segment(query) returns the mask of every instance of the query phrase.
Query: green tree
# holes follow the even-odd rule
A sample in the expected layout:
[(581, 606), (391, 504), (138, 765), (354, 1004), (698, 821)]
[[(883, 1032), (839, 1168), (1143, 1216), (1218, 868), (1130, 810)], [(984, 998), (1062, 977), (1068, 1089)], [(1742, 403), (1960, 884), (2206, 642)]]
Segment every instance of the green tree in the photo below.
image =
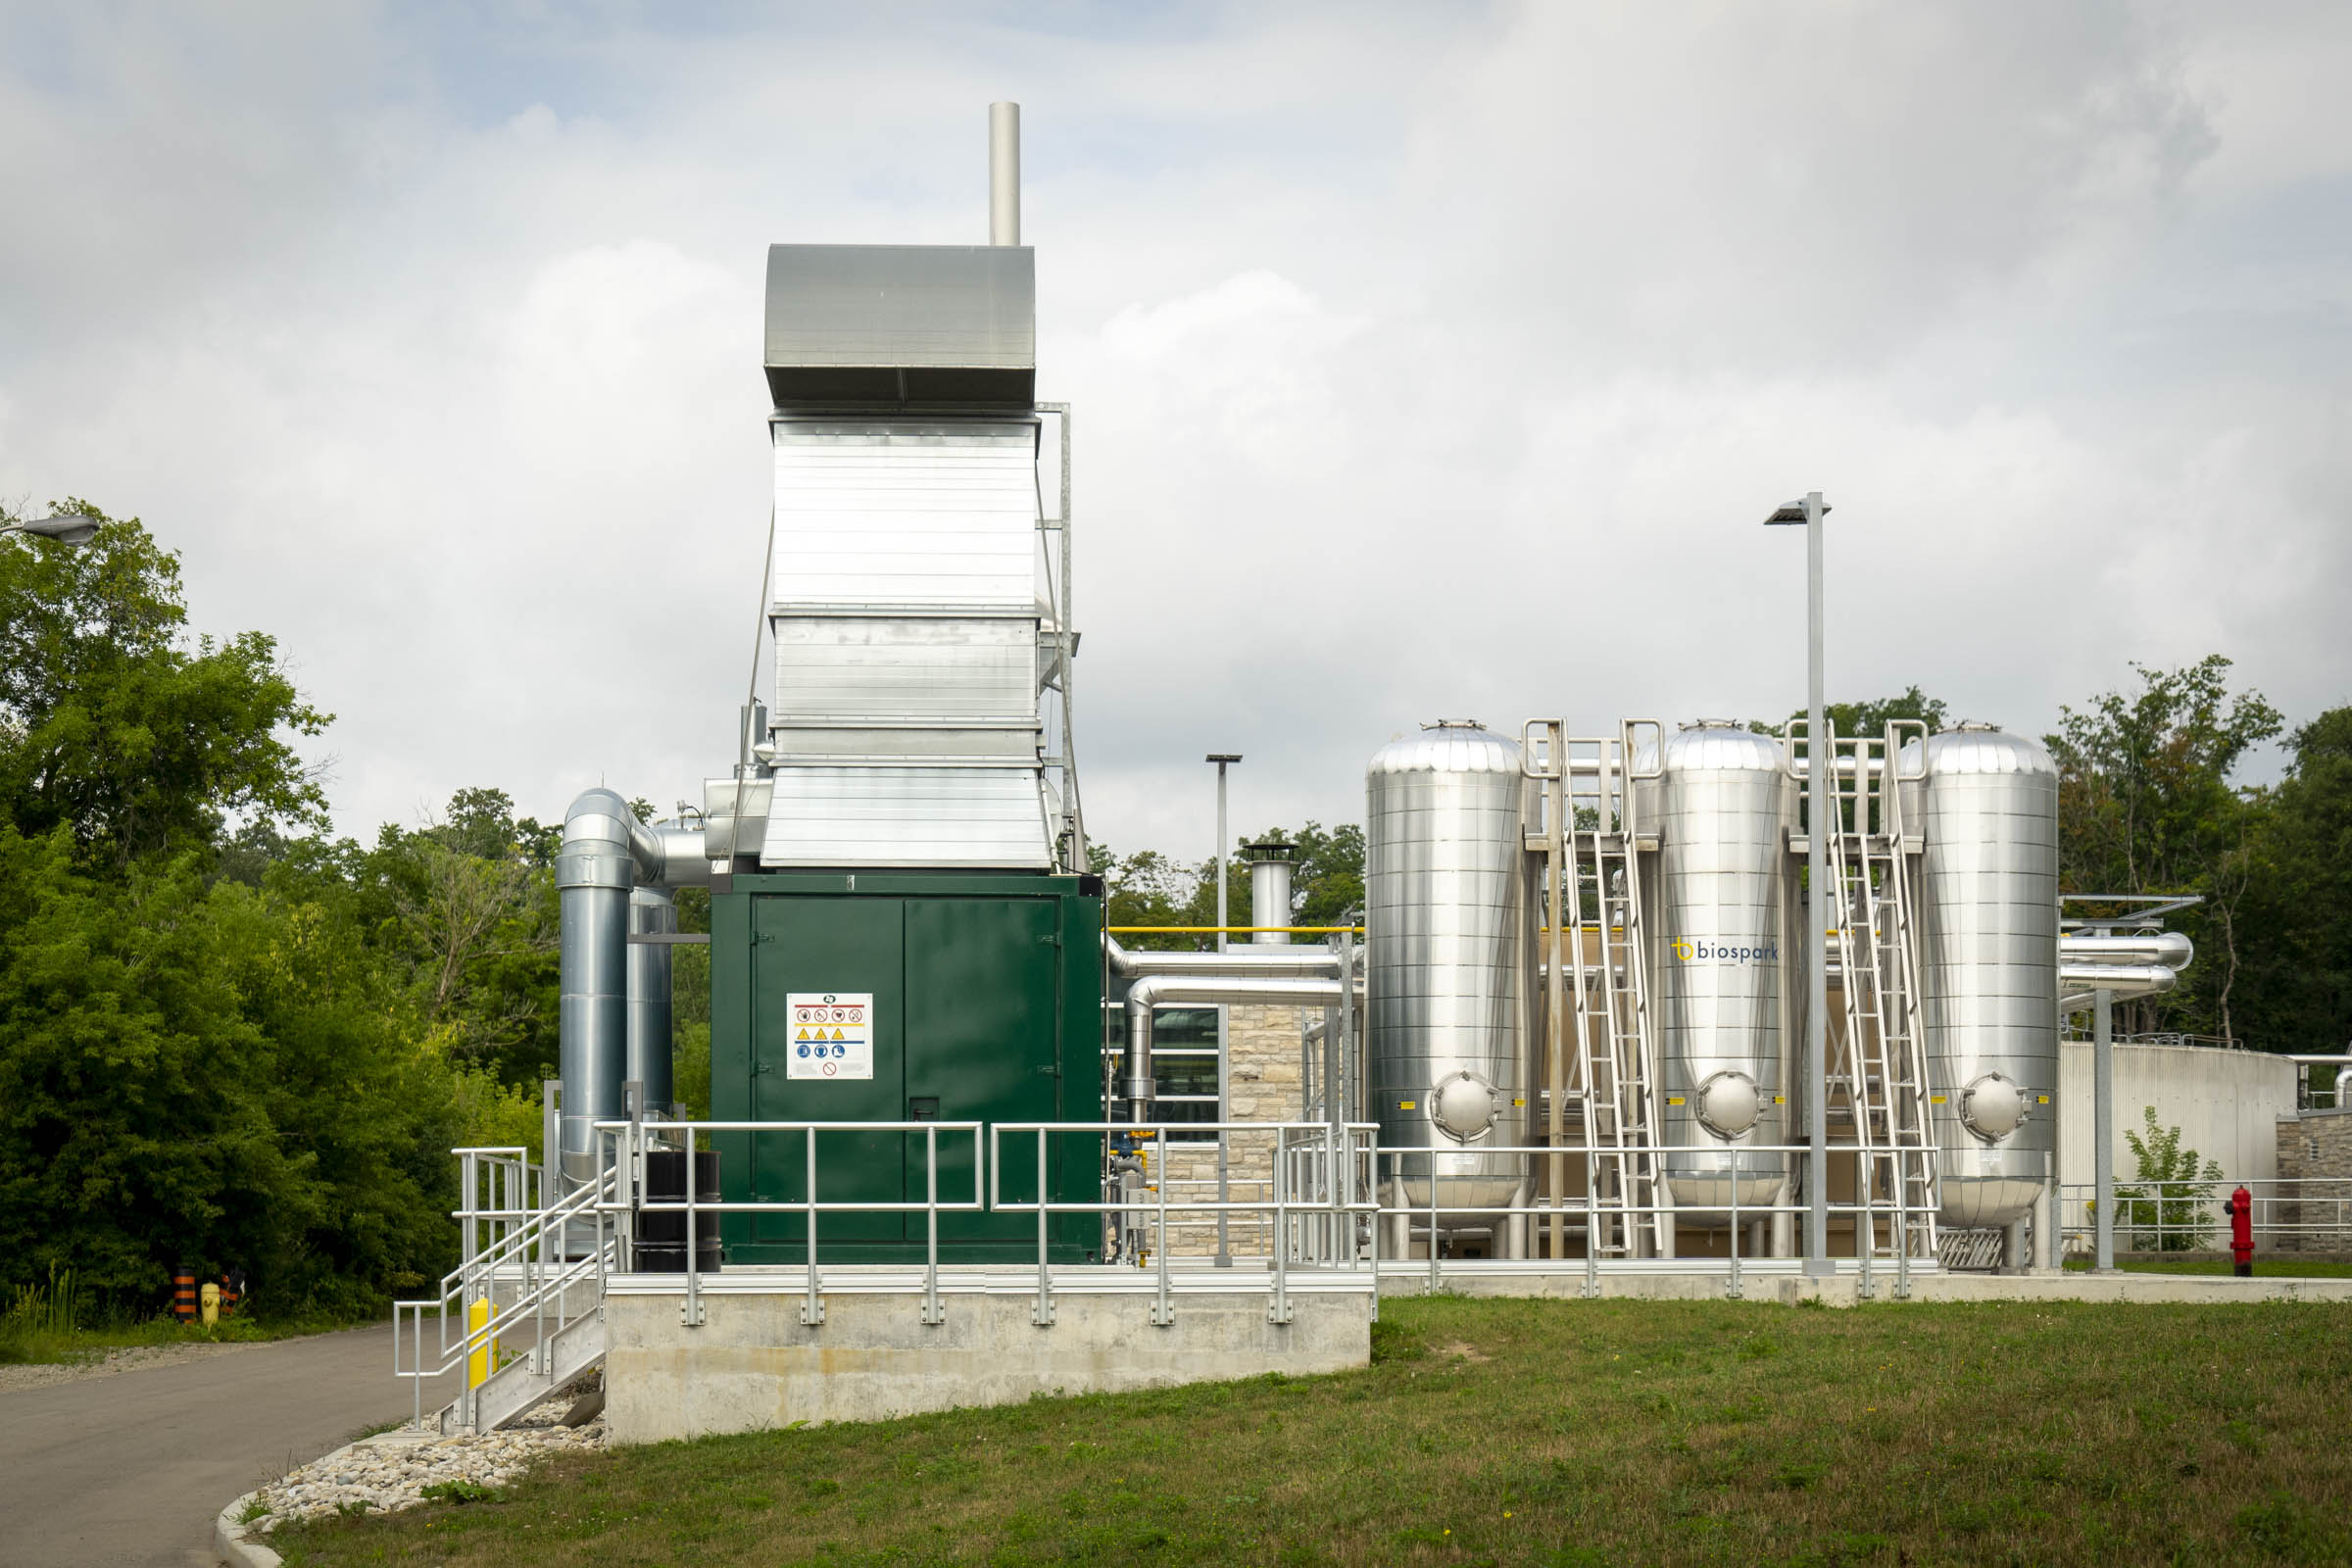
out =
[[(65, 825), (84, 858), (119, 872), (142, 856), (216, 845), (229, 819), (317, 827), (323, 822), (325, 797), (293, 749), (293, 739), (318, 736), (331, 718), (305, 701), (279, 661), (273, 639), (258, 631), (187, 644), (176, 555), (160, 549), (136, 518), (109, 519), (90, 544), (74, 550), (18, 537), (0, 542), (0, 801), (21, 831), (36, 837)], [(104, 515), (77, 499), (58, 508)]]
[(2281, 717), (2257, 692), (2229, 692), (2230, 660), (2216, 654), (2175, 672), (2134, 665), (2139, 691), (2099, 695), (2084, 710), (2063, 708), (2060, 730), (2046, 740), (2060, 767), (2061, 889), (2076, 894), (2194, 894), (2205, 901), (2177, 921), (2197, 943), (2201, 954), (2179, 992), (2127, 1004), (2131, 1027), (2144, 1031), (2166, 1024), (2233, 1037), (2233, 999), (2244, 955), (2239, 915), (2255, 868), (2254, 842), (2268, 804), (2259, 791), (2237, 788), (2230, 776), (2251, 749), (2280, 733)]
[[(1931, 735), (1946, 727), (1948, 709), (1943, 701), (1927, 696), (1917, 685), (1911, 685), (1899, 696), (1860, 702), (1825, 703), (1825, 718), (1839, 737), (1879, 737), (1890, 720), (1911, 720), (1920, 722)], [(1766, 733), (1779, 733), (1783, 725), (1760, 720), (1750, 720), (1747, 727)], [(1788, 720), (1801, 723), (1809, 715), (1801, 706), (1790, 714)]]
[(2244, 999), (2234, 1011), (2247, 1037), (2269, 1050), (2313, 1054), (2340, 1053), (2352, 1039), (2352, 708), (2336, 708), (2293, 731), (2291, 765), (2270, 797), (2255, 846), (2255, 869), (2240, 915), (2245, 937)]
[(2208, 1200), (2209, 1185), (2223, 1176), (2218, 1160), (2200, 1159), (2197, 1150), (2181, 1148), (2181, 1128), (2161, 1126), (2154, 1105), (2143, 1107), (2143, 1133), (2126, 1130), (2125, 1137), (2136, 1159), (2136, 1182), (2115, 1187), (2119, 1224), (2132, 1230), (2134, 1250), (2197, 1250), (2206, 1245), (2214, 1217)]

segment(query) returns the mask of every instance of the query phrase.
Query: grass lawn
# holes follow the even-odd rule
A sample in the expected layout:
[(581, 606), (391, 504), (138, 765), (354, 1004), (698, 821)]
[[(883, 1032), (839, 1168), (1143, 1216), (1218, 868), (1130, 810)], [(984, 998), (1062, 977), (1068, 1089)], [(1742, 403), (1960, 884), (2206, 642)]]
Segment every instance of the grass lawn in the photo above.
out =
[[(2275, 1260), (2258, 1255), (2253, 1267), (2256, 1278), (2331, 1278), (2352, 1277), (2352, 1263), (2327, 1260)], [(2177, 1260), (2118, 1259), (2118, 1270), (2137, 1272), (2194, 1275), (2230, 1275), (2234, 1265), (2227, 1259), (2198, 1258)], [(2072, 1271), (2087, 1271), (2091, 1266), (2088, 1260), (2069, 1260), (2065, 1266)]]
[(497, 1501), (318, 1523), (272, 1538), (291, 1564), (1804, 1564), (2341, 1562), (2352, 1559), (2352, 1305), (1879, 1304), (1841, 1312), (1751, 1303), (1538, 1301), (1443, 1298), (1386, 1301), (1368, 1370), (1306, 1380), (1266, 1379), (659, 1446), (560, 1460)]

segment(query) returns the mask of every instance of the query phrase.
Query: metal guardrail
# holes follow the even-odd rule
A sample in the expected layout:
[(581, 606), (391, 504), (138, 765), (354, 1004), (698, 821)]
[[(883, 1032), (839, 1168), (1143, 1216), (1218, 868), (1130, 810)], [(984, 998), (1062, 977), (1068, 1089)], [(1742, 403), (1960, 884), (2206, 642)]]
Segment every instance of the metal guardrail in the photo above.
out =
[[(644, 1119), (596, 1123), (596, 1132), (612, 1151), (612, 1197), (599, 1207), (604, 1214), (678, 1212), (685, 1213), (685, 1323), (698, 1327), (703, 1321), (697, 1217), (708, 1212), (802, 1214), (807, 1226), (806, 1297), (801, 1311), (801, 1322), (813, 1327), (825, 1321), (818, 1258), (818, 1219), (821, 1214), (861, 1212), (923, 1213), (927, 1216), (924, 1323), (942, 1323), (938, 1275), (939, 1214), (981, 1210), (981, 1122), (928, 1119), (902, 1121), (704, 1121)], [(922, 1201), (826, 1200), (818, 1199), (818, 1137), (825, 1133), (925, 1133), (926, 1199)], [(805, 1198), (798, 1200), (704, 1200), (696, 1191), (696, 1149), (704, 1134), (802, 1135), (806, 1138)], [(939, 1194), (939, 1134), (963, 1132), (972, 1136), (973, 1195), (969, 1200), (942, 1200)], [(684, 1152), (685, 1197), (677, 1201), (654, 1201), (643, 1198), (643, 1159), (658, 1148)]]
[[(1456, 1151), (1382, 1146), (1376, 1152), (1382, 1163), (1459, 1152), (1483, 1155), (1559, 1155), (1584, 1162), (1585, 1192), (1514, 1204), (1477, 1205), (1439, 1200), (1439, 1189), (1454, 1178), (1414, 1174), (1409, 1167), (1390, 1179), (1429, 1186), (1427, 1202), (1379, 1205), (1378, 1214), (1426, 1219), (1430, 1233), (1428, 1290), (1441, 1290), (1445, 1273), (1435, 1241), (1441, 1215), (1487, 1215), (1499, 1222), (1523, 1215), (1531, 1222), (1558, 1214), (1583, 1222), (1587, 1249), (1582, 1258), (1512, 1260), (1514, 1271), (1583, 1274), (1585, 1297), (1600, 1295), (1599, 1277), (1609, 1263), (1643, 1262), (1651, 1269), (1670, 1261), (1726, 1266), (1728, 1299), (1743, 1298), (1743, 1266), (1758, 1261), (1758, 1254), (1742, 1246), (1747, 1227), (1755, 1221), (1805, 1214), (1807, 1204), (1792, 1197), (1770, 1202), (1741, 1201), (1740, 1181), (1791, 1175), (1809, 1145), (1667, 1145), (1650, 1152), (1663, 1166), (1679, 1155), (1730, 1160), (1724, 1169), (1700, 1172), (1700, 1180), (1728, 1180), (1728, 1201), (1680, 1207), (1671, 1200), (1671, 1172), (1662, 1172), (1656, 1184), (1666, 1200), (1645, 1204), (1598, 1195), (1601, 1175), (1619, 1152), (1607, 1148), (1560, 1149), (1550, 1146), (1472, 1146)], [(1933, 1215), (1912, 1213), (1904, 1200), (1912, 1161), (1934, 1161), (1934, 1150), (1882, 1149), (1864, 1152), (1894, 1166), (1889, 1198), (1828, 1202), (1830, 1216), (1849, 1218), (1856, 1244), (1854, 1263), (1862, 1297), (1875, 1296), (1878, 1266), (1892, 1265), (1895, 1299), (1908, 1299), (1914, 1268), (1936, 1268)], [(1602, 1258), (1594, 1228), (1614, 1225), (1628, 1235), (1656, 1229), (1661, 1221), (1685, 1212), (1724, 1213), (1727, 1232), (1727, 1255), (1675, 1259)], [(1374, 1268), (1382, 1267), (1381, 1245), (1386, 1225), (1374, 1224)], [(1762, 1167), (1747, 1173), (1741, 1165), (1752, 1157)], [(1833, 1154), (1857, 1152), (1853, 1149), (1831, 1149)], [(1777, 1172), (1766, 1161), (1786, 1161)]]
[[(1152, 1323), (1161, 1327), (1173, 1323), (1169, 1213), (1206, 1215), (1206, 1223), (1238, 1213), (1270, 1215), (1274, 1236), (1287, 1244), (1270, 1249), (1269, 1322), (1292, 1322), (1289, 1283), (1291, 1217), (1294, 1211), (1314, 1210), (1333, 1215), (1377, 1211), (1377, 1203), (1355, 1197), (1358, 1158), (1370, 1153), (1368, 1135), (1377, 1136), (1377, 1124), (1349, 1124), (1341, 1128), (1326, 1122), (1291, 1121), (1147, 1123), (1102, 1122), (994, 1123), (989, 1135), (989, 1207), (994, 1211), (1038, 1215), (1037, 1287), (1031, 1321), (1043, 1327), (1055, 1322), (1049, 1245), (1050, 1217), (1056, 1213), (1097, 1213), (1120, 1216), (1122, 1232), (1129, 1214), (1150, 1214), (1156, 1245), (1147, 1250), (1153, 1263)], [(1150, 1203), (1106, 1200), (1053, 1202), (1042, 1192), (1052, 1137), (1083, 1134), (1095, 1140), (1121, 1134), (1159, 1144), (1174, 1129), (1273, 1138), (1271, 1196), (1256, 1200), (1222, 1199), (1184, 1200), (1172, 1211), (1165, 1178), (1152, 1184)], [(1005, 1198), (1001, 1189), (1004, 1136), (1034, 1137), (1041, 1192), (1033, 1201)], [(1301, 1171), (1297, 1156), (1313, 1140), (1321, 1140), (1322, 1178), (1309, 1177), (1304, 1193), (1293, 1193)]]
[[(2252, 1234), (2257, 1252), (2320, 1252), (2352, 1254), (2352, 1176), (2238, 1180), (2233, 1178), (2116, 1181), (2115, 1231), (2119, 1247), (2135, 1252), (2217, 1251), (2229, 1249), (2230, 1229), (2225, 1203), (2239, 1186), (2252, 1198)], [(2089, 1183), (2068, 1183), (2061, 1186), (2062, 1232), (2070, 1252), (2089, 1253), (2095, 1218), (2095, 1188)]]
[[(1584, 1295), (1597, 1297), (1604, 1272), (1723, 1272), (1728, 1298), (1741, 1298), (1745, 1272), (1770, 1258), (1777, 1274), (1794, 1260), (1761, 1251), (1747, 1242), (1753, 1222), (1786, 1220), (1785, 1237), (1806, 1208), (1778, 1179), (1794, 1175), (1809, 1146), (1694, 1144), (1642, 1151), (1658, 1178), (1652, 1202), (1610, 1194), (1606, 1175), (1627, 1157), (1613, 1147), (1380, 1145), (1377, 1123), (1250, 1122), (715, 1121), (637, 1119), (596, 1123), (600, 1179), (530, 1214), (512, 1200), (528, 1190), (534, 1171), (518, 1150), (466, 1150), (467, 1255), (431, 1299), (401, 1303), (396, 1317), (395, 1371), (416, 1381), (418, 1417), (423, 1378), (445, 1373), (527, 1321), (538, 1329), (539, 1353), (573, 1319), (572, 1294), (601, 1301), (611, 1273), (632, 1273), (636, 1214), (684, 1213), (683, 1322), (703, 1322), (702, 1228), (710, 1214), (798, 1214), (804, 1223), (801, 1322), (822, 1324), (828, 1270), (818, 1257), (824, 1215), (858, 1213), (925, 1214), (925, 1247), (919, 1288), (902, 1272), (833, 1264), (837, 1291), (921, 1291), (923, 1323), (945, 1322), (943, 1295), (998, 1289), (1003, 1270), (940, 1270), (940, 1215), (978, 1212), (1037, 1215), (1033, 1322), (1055, 1321), (1052, 1216), (1092, 1213), (1144, 1244), (1121, 1255), (1134, 1268), (1088, 1267), (1087, 1293), (1150, 1295), (1152, 1323), (1173, 1322), (1180, 1234), (1237, 1214), (1263, 1217), (1264, 1253), (1215, 1277), (1243, 1289), (1262, 1271), (1270, 1321), (1292, 1321), (1292, 1269), (1314, 1270), (1318, 1289), (1356, 1275), (1377, 1305), (1382, 1279), (1425, 1271), (1428, 1290), (1469, 1273), (1582, 1274)], [(1906, 1205), (1918, 1165), (1935, 1161), (1935, 1150), (1838, 1148), (1887, 1178), (1886, 1193), (1828, 1204), (1848, 1222), (1856, 1255), (1835, 1260), (1872, 1296), (1880, 1273), (1892, 1272), (1895, 1298), (1910, 1297), (1912, 1273), (1936, 1264), (1936, 1216)], [(715, 1136), (802, 1138), (803, 1193), (795, 1200), (730, 1200), (698, 1192), (695, 1153)], [(824, 1197), (823, 1137), (922, 1134), (924, 1196), (897, 1201)], [(1541, 1158), (1582, 1162), (1584, 1191), (1477, 1205), (1448, 1199), (1464, 1179), (1427, 1162), (1458, 1154), (1525, 1159), (1531, 1178)], [(1152, 1177), (1125, 1200), (1114, 1192), (1062, 1201), (1045, 1190), (1054, 1139), (1081, 1138), (1092, 1161), (1114, 1135), (1133, 1139)], [(1220, 1198), (1184, 1191), (1210, 1183), (1170, 1177), (1167, 1133), (1208, 1132), (1232, 1141), (1266, 1140), (1266, 1165)], [(1482, 1217), (1497, 1240), (1512, 1219), (1583, 1233), (1583, 1257), (1448, 1259), (1435, 1241), (1446, 1231), (1477, 1230)], [(1723, 1253), (1679, 1258), (1653, 1256), (1662, 1228), (1693, 1212), (1728, 1232)], [(684, 1152), (684, 1194), (660, 1200), (647, 1196), (645, 1158), (656, 1151)], [(1673, 1165), (1682, 1157), (1705, 1159), (1693, 1177), (1720, 1187), (1724, 1201), (1676, 1206)], [(1036, 1150), (1039, 1192), (1006, 1193), (1005, 1151), (1022, 1141)], [(959, 1155), (969, 1138), (970, 1191), (942, 1195), (941, 1153)], [(439, 1363), (429, 1366), (422, 1318), (439, 1315)], [(2301, 1226), (2352, 1225), (2352, 1181), (2341, 1182), (2343, 1215)], [(1403, 1225), (1407, 1251), (1388, 1256), (1393, 1224)], [(485, 1324), (465, 1321), (475, 1299), (493, 1302)], [(1759, 1202), (1741, 1189), (1776, 1182), (1777, 1197)], [(1433, 1239), (1422, 1259), (1409, 1255), (1416, 1229)], [(515, 1299), (501, 1310), (495, 1297), (511, 1288)]]

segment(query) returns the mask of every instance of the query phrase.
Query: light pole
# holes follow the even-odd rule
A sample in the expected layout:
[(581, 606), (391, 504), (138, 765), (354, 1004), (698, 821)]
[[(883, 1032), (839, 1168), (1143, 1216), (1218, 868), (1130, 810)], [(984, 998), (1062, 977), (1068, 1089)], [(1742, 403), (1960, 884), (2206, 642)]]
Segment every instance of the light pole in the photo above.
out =
[(1830, 768), (1835, 764), (1825, 745), (1823, 562), (1823, 519), (1829, 511), (1820, 492), (1808, 492), (1802, 499), (1780, 506), (1765, 520), (1768, 525), (1802, 525), (1806, 528), (1808, 559), (1808, 696), (1806, 745), (1808, 892), (1804, 906), (1808, 920), (1808, 1001), (1806, 1033), (1808, 1123), (1807, 1191), (1804, 1273), (1811, 1276), (1835, 1273), (1828, 1252), (1826, 1069), (1827, 961), (1828, 928), (1834, 898), (1828, 883), (1827, 835), (1835, 829), (1830, 792)]
[[(1218, 1200), (1216, 1267), (1230, 1267), (1229, 1217), (1222, 1205), (1228, 1201), (1229, 1182), (1228, 1137), (1222, 1125), (1229, 1119), (1228, 1014), (1225, 1004), (1216, 1006), (1217, 1028), (1217, 1171)], [(1217, 814), (1215, 865), (1216, 889), (1216, 950), (1220, 953), (1227, 951), (1228, 896), (1227, 768), (1242, 761), (1240, 754), (1209, 754), (1203, 759), (1217, 766)]]
[(64, 514), (39, 518), (16, 520), (0, 524), (0, 534), (21, 533), (47, 538), (64, 545), (76, 547), (88, 543), (97, 533), (101, 525), (98, 519), (79, 514)]

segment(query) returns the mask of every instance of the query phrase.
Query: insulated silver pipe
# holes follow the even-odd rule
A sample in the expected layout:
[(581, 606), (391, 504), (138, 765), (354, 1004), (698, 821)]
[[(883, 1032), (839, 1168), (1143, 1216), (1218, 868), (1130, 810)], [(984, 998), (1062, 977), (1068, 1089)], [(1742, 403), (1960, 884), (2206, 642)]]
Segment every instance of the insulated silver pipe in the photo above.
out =
[(2094, 1004), (2095, 992), (2103, 990), (2116, 1002), (2171, 993), (2179, 980), (2175, 970), (2165, 965), (2094, 964), (2061, 963), (2059, 972), (2061, 1013), (2083, 1012)]
[[(626, 1080), (641, 1084), (646, 1107), (651, 1115), (662, 1115), (673, 1102), (672, 946), (665, 943), (630, 943), (627, 949), (627, 983)], [(679, 926), (674, 899), (668, 892), (638, 887), (629, 898), (629, 934), (634, 937), (675, 934)]]
[(1142, 977), (1131, 987), (1126, 1000), (1127, 1042), (1123, 1069), (1123, 1088), (1131, 1122), (1149, 1121), (1153, 1095), (1152, 1051), (1152, 1010), (1161, 1005), (1239, 1004), (1265, 1004), (1322, 1007), (1336, 1004), (1343, 995), (1339, 978), (1186, 976), (1164, 974)]
[(583, 792), (567, 810), (555, 872), (560, 902), (560, 1063), (563, 1082), (559, 1168), (565, 1191), (593, 1178), (597, 1164), (593, 1123), (626, 1115), (622, 1087), (627, 1075), (628, 997), (627, 940), (631, 894), (647, 853), (659, 847), (615, 791), (600, 787)]
[(1123, 948), (1114, 937), (1104, 934), (1103, 947), (1111, 975), (1122, 979), (1160, 975), (1282, 977), (1338, 976), (1342, 959), (1336, 950), (1316, 944), (1263, 952), (1248, 946), (1224, 952), (1132, 952)]
[(1020, 183), (1019, 106), (1015, 102), (997, 102), (990, 105), (990, 245), (995, 246), (1016, 246), (1020, 245)]
[(2194, 946), (2185, 933), (2167, 932), (2132, 934), (2065, 934), (2059, 939), (2058, 950), (2061, 966), (2099, 964), (2159, 965), (2176, 971), (2186, 968), (2194, 959)]
[(689, 828), (669, 822), (638, 830), (652, 839), (656, 847), (654, 858), (658, 868), (656, 874), (642, 880), (648, 884), (669, 889), (692, 886), (709, 886), (711, 879), (710, 862), (707, 856), (705, 831), (700, 827)]

